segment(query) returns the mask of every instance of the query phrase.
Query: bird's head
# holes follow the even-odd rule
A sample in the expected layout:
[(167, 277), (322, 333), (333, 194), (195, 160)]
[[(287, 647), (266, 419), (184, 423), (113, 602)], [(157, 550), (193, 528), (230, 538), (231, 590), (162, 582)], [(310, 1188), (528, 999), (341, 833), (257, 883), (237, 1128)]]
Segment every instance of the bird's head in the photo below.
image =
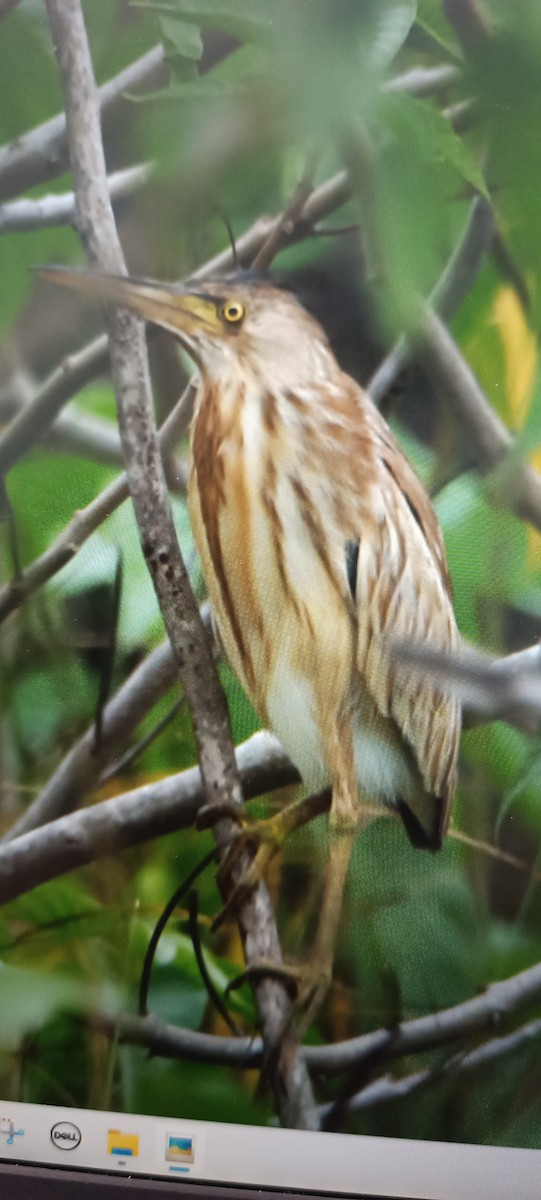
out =
[(51, 266), (38, 269), (43, 277), (84, 294), (128, 309), (145, 320), (160, 326), (175, 335), (205, 376), (219, 376), (228, 366), (268, 378), (270, 372), (275, 382), (293, 386), (304, 381), (313, 381), (323, 370), (327, 376), (334, 360), (323, 330), (290, 292), (247, 272), (179, 286), (132, 278)]

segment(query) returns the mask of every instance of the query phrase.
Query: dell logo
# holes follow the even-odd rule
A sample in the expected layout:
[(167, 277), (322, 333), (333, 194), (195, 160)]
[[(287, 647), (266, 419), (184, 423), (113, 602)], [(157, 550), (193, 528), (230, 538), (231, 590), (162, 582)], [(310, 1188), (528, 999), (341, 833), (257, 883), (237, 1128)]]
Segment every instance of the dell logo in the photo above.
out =
[(53, 1143), (59, 1150), (73, 1150), (80, 1144), (82, 1135), (77, 1126), (69, 1122), (58, 1122), (52, 1127), (50, 1136)]

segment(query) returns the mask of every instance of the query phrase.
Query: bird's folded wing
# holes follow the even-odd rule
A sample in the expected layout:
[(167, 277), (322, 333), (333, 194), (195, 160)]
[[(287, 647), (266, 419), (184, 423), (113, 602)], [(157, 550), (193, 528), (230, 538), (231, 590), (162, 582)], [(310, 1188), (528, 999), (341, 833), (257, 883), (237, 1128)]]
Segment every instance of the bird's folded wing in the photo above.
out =
[(374, 458), (369, 486), (360, 497), (360, 530), (355, 598), (358, 620), (357, 665), (382, 717), (392, 717), (406, 743), (411, 747), (427, 792), (442, 801), (441, 830), (444, 834), (455, 785), (457, 752), (460, 729), (460, 714), (457, 702), (434, 679), (421, 678), (398, 660), (392, 649), (397, 643), (416, 642), (453, 653), (458, 641), (444, 548), (437, 520), (424, 489), (385, 426), (377, 420), (373, 431)]

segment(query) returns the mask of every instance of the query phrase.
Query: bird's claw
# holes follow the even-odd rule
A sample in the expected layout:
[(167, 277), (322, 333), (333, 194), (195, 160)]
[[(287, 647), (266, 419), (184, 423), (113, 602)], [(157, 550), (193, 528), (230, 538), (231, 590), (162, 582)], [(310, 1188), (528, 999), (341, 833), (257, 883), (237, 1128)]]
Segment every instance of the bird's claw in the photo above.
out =
[(246, 851), (254, 850), (253, 857), (250, 863), (242, 870), (221, 910), (213, 922), (213, 930), (219, 928), (229, 917), (233, 915), (261, 881), (268, 865), (281, 846), (285, 835), (281, 813), (273, 817), (266, 820), (247, 823), (245, 818), (240, 822), (243, 826), (234, 838), (217, 873), (217, 881), (220, 888), (224, 888), (234, 873)]
[(195, 826), (199, 831), (212, 828), (221, 820), (226, 819), (230, 820), (241, 827), (247, 823), (248, 819), (246, 815), (240, 807), (232, 802), (225, 801), (218, 803), (213, 803), (202, 806), (198, 811), (195, 822)]
[(241, 987), (246, 981), (256, 984), (267, 979), (275, 980), (283, 984), (290, 996), (294, 1005), (293, 1020), (297, 1037), (301, 1040), (309, 1027), (313, 1018), (319, 1009), (330, 986), (332, 973), (330, 966), (316, 957), (303, 964), (293, 965), (263, 958), (251, 963), (247, 968), (227, 984), (225, 995)]

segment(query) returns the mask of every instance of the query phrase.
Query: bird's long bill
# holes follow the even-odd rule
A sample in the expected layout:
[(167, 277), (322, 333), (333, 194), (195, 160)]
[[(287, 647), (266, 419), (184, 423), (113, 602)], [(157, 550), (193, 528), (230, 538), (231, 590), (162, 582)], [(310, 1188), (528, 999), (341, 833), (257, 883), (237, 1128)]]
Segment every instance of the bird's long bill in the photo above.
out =
[(216, 307), (210, 298), (195, 292), (144, 280), (112, 275), (96, 271), (86, 271), (54, 266), (36, 268), (36, 272), (43, 278), (87, 296), (128, 309), (146, 321), (155, 323), (189, 340), (191, 334), (201, 330), (212, 331), (216, 329), (217, 323)]

